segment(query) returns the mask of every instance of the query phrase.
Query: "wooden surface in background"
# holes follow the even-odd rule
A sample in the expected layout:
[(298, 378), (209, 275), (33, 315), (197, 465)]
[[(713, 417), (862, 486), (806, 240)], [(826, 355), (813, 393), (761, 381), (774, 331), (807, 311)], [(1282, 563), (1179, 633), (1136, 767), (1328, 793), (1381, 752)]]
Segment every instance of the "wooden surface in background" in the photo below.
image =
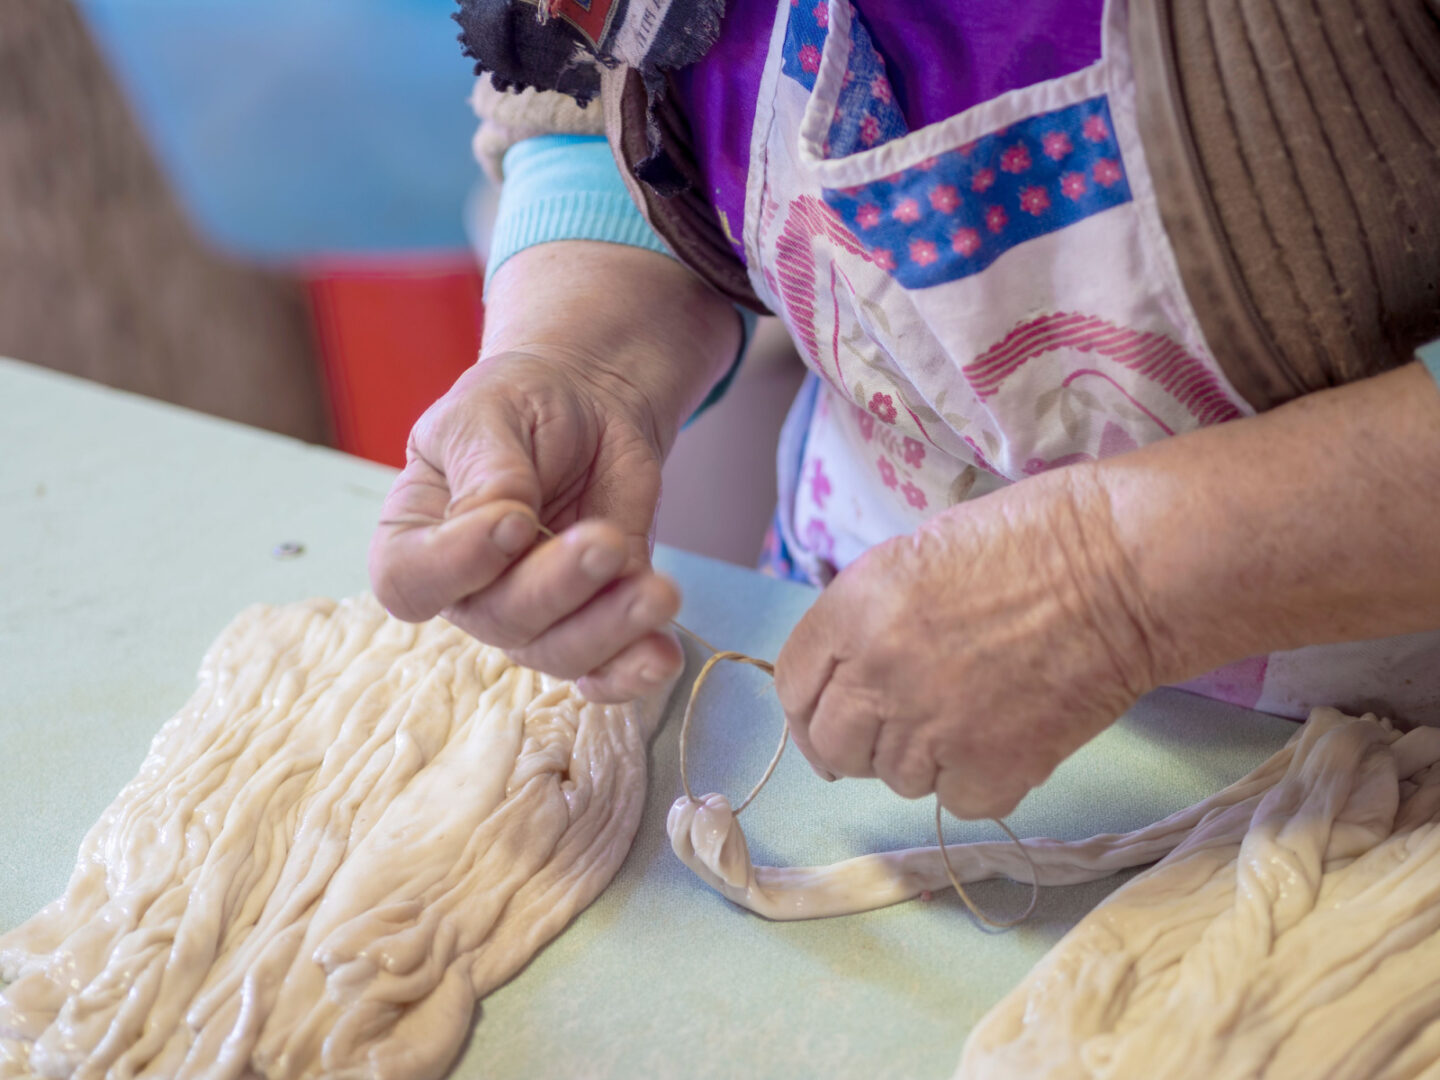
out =
[(204, 247), (177, 206), (122, 95), (78, 14), (67, 0), (4, 0), (0, 5), (0, 353), (311, 441), (326, 441), (325, 413), (303, 292), (299, 282), (227, 260)]

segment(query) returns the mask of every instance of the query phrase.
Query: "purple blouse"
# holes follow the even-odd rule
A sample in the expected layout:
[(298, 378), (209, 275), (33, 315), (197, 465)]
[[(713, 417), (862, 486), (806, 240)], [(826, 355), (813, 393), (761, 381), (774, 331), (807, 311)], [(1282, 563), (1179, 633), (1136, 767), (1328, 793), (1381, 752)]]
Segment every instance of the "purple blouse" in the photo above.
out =
[[(1006, 92), (1075, 72), (1100, 57), (1103, 0), (1030, 0), (1023, 4), (993, 0), (960, 0), (919, 4), (909, 0), (852, 0), (885, 63), (900, 107), (911, 131), (949, 117)], [(674, 80), (678, 102), (690, 120), (694, 146), (714, 204), (729, 232), (737, 254), (744, 259), (741, 241), (751, 137), (762, 70), (777, 8), (773, 0), (730, 0), (720, 38), (703, 60), (679, 72)], [(795, 3), (826, 4), (826, 0), (791, 0)]]

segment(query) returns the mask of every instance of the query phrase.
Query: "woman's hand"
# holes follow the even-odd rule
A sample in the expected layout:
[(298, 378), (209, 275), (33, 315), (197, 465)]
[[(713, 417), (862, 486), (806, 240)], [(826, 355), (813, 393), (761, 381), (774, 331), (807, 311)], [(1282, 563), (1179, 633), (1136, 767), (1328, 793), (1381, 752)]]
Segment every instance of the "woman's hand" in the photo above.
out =
[(1307, 646), (1426, 631), (1440, 627), (1440, 393), (1422, 366), (1413, 363), (1383, 375), (1305, 397), (1259, 416), (1198, 430), (1096, 463), (1072, 466), (1026, 480), (940, 515), (914, 535), (878, 546), (841, 572), (797, 627), (777, 661), (777, 687), (799, 747), (817, 769), (844, 776), (878, 776), (906, 797), (936, 791), (946, 808), (961, 817), (1003, 816), (1060, 762), (1154, 686), (1180, 682), (1234, 660)]
[(936, 793), (949, 812), (964, 818), (1003, 817), (1063, 759), (1114, 720), (1157, 681), (1147, 614), (1137, 606), (1125, 559), (1112, 537), (1105, 494), (1079, 470), (1061, 470), (1016, 485), (939, 515), (915, 533), (877, 546), (839, 574), (792, 633), (777, 661), (777, 689), (798, 746), (816, 769), (837, 776), (878, 777), (904, 797)]
[[(649, 537), (660, 490), (660, 454), (641, 403), (620, 398), (613, 387), (565, 359), (537, 352), (492, 356), (465, 373), (450, 391), (424, 414), (411, 433), (406, 466), (385, 502), (370, 556), (375, 593), (393, 614), (416, 622), (440, 614), (483, 641), (504, 648), (517, 662), (564, 677), (588, 676), (587, 691), (602, 698), (630, 699), (673, 675), (682, 661), (676, 643), (659, 630), (678, 611), (679, 595), (673, 583), (649, 569)], [(561, 535), (536, 545), (538, 521)]]
[[(675, 262), (650, 252), (592, 243), (555, 243), (524, 251), (507, 262), (491, 283), (483, 357), (414, 426), (407, 451), (407, 463), (386, 500), (371, 549), (370, 570), (375, 594), (395, 616), (416, 622), (439, 614), (525, 665), (579, 682), (593, 700), (631, 700), (674, 676), (684, 662), (677, 642), (663, 629), (679, 608), (678, 588), (650, 566), (650, 538), (660, 493), (660, 466), (683, 417), (694, 408), (738, 346), (738, 322), (732, 309)], [(541, 540), (539, 522), (560, 535)]]

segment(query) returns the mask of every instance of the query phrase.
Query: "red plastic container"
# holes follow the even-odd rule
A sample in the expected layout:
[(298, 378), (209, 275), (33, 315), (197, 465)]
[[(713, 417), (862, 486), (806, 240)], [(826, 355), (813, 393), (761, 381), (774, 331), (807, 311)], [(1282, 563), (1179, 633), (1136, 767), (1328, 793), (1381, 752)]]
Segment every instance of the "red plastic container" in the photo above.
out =
[(403, 466), (408, 433), (415, 420), (477, 358), (483, 321), (481, 271), (467, 254), (448, 256), (387, 257), (383, 259), (331, 261), (307, 266), (306, 276), (337, 446), (346, 452), (389, 465)]

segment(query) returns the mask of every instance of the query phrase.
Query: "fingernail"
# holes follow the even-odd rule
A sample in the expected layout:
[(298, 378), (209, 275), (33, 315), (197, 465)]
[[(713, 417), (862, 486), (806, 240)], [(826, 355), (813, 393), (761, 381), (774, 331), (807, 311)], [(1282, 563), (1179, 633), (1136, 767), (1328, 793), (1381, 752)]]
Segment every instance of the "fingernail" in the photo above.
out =
[(494, 528), (491, 535), (492, 541), (502, 552), (508, 555), (519, 554), (530, 542), (534, 532), (534, 520), (525, 514), (516, 511), (507, 514)]
[(828, 771), (817, 766), (812, 766), (812, 769), (819, 778), (828, 783), (836, 781), (836, 775)]
[(641, 597), (632, 602), (628, 609), (628, 618), (632, 623), (644, 625), (657, 621), (657, 613), (654, 605), (649, 598)]
[(580, 565), (583, 572), (595, 582), (606, 582), (613, 578), (624, 563), (625, 553), (608, 545), (595, 545), (588, 548), (581, 554)]

